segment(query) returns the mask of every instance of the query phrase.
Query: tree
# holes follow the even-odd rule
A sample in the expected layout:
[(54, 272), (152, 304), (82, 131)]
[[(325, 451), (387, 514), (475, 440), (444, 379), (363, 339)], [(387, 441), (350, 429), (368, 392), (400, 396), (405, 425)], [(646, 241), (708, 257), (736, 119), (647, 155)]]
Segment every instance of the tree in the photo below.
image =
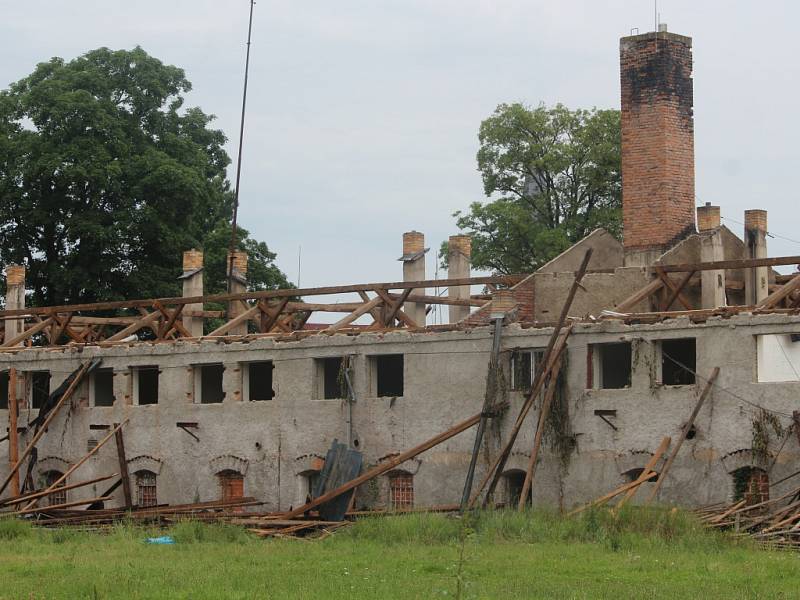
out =
[[(0, 93), (0, 263), (25, 263), (33, 304), (44, 305), (178, 294), (182, 251), (207, 245), (206, 256), (210, 264), (224, 263), (228, 245), (218, 243), (219, 232), (227, 227), (229, 240), (232, 194), (225, 170), (230, 160), (224, 149), (225, 134), (209, 127), (214, 117), (197, 108), (183, 109), (184, 95), (192, 89), (182, 69), (164, 64), (138, 47), (129, 51), (100, 48), (68, 62), (58, 57), (37, 65), (33, 73)], [(241, 248), (255, 249), (251, 271), (259, 275), (258, 287), (286, 286), (286, 278), (272, 263), (276, 256), (241, 230), (237, 233)], [(208, 282), (215, 291), (224, 287), (224, 269)]]
[(619, 110), (571, 110), (559, 104), (552, 108), (541, 105), (533, 109), (520, 104), (502, 104), (480, 126), (477, 160), (488, 202), (474, 202), (466, 213), (456, 212), (457, 226), (473, 236), (472, 262), (475, 267), (502, 273), (531, 272), (598, 227), (603, 227), (618, 236), (621, 230), (620, 126)]

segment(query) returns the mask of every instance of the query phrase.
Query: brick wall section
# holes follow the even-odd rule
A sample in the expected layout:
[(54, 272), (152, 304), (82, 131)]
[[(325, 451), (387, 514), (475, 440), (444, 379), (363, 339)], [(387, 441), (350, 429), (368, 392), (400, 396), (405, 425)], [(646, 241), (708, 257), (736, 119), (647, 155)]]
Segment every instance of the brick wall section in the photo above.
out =
[(719, 206), (712, 206), (709, 202), (706, 205), (697, 207), (697, 227), (700, 232), (713, 230), (721, 226), (721, 215)]
[(767, 210), (759, 209), (744, 210), (744, 225), (746, 230), (753, 230), (761, 232), (767, 232)]
[(623, 185), (623, 233), (625, 250), (642, 250), (667, 247), (694, 231), (695, 194), (694, 183), (693, 98), (691, 38), (664, 32), (625, 37), (620, 40), (621, 86), (622, 179)]
[(497, 301), (493, 300), (473, 313), (460, 323), (466, 327), (475, 327), (490, 324), (492, 312), (507, 312), (510, 316), (507, 320), (517, 322), (526, 322), (534, 320), (534, 276), (530, 275), (508, 290), (495, 295)]

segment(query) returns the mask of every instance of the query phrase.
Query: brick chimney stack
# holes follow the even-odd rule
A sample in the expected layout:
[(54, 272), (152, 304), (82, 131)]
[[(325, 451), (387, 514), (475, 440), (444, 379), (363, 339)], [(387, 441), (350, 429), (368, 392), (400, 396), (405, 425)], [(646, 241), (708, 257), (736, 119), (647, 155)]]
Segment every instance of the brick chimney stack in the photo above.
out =
[(640, 266), (650, 264), (664, 251), (686, 236), (695, 232), (695, 212), (692, 61), (691, 38), (663, 31), (620, 38), (623, 213), (623, 232), (626, 266)]

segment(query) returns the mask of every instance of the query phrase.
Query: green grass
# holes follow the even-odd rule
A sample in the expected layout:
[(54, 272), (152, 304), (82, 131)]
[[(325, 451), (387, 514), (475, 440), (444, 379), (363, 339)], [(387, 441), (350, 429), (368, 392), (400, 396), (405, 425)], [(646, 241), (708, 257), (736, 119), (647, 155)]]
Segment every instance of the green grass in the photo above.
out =
[[(0, 598), (192, 598), (340, 598), (357, 599), (456, 598), (476, 598), (726, 598), (797, 598), (800, 578), (800, 554), (759, 549), (725, 535), (706, 531), (688, 514), (658, 509), (627, 509), (615, 518), (607, 511), (593, 511), (569, 520), (547, 512), (488, 512), (465, 519), (428, 514), (368, 518), (322, 541), (256, 539), (238, 527), (185, 522), (164, 531), (119, 524), (107, 535), (67, 530), (39, 530), (19, 521), (0, 520)], [(171, 546), (146, 545), (143, 538), (168, 533), (178, 542)]]

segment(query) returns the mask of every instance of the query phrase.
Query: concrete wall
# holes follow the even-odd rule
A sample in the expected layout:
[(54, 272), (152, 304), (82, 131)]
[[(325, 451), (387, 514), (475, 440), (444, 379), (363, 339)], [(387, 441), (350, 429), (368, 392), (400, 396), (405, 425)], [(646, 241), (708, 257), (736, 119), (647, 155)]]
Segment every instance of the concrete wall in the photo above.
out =
[[(334, 438), (345, 439), (345, 406), (341, 400), (315, 400), (314, 358), (329, 356), (354, 355), (357, 402), (354, 407), (355, 437), (368, 465), (421, 442), (479, 411), (483, 400), (492, 329), (479, 327), (470, 331), (319, 336), (292, 343), (261, 339), (246, 343), (142, 343), (127, 347), (42, 350), (33, 349), (0, 354), (0, 369), (51, 370), (53, 388), (82, 361), (96, 356), (115, 369), (116, 404), (111, 407), (89, 407), (86, 388), (55, 420), (40, 445), (37, 475), (55, 466), (73, 463), (85, 454), (89, 437), (97, 439), (105, 433), (89, 428), (130, 419), (124, 430), (127, 454), (133, 469), (144, 468), (158, 472), (158, 501), (174, 503), (211, 500), (220, 496), (215, 474), (224, 468), (236, 468), (245, 475), (245, 493), (265, 501), (267, 509), (285, 509), (300, 502), (300, 475), (318, 463)], [(665, 435), (676, 439), (702, 388), (702, 380), (695, 385), (667, 387), (659, 385), (659, 339), (696, 337), (698, 372), (706, 377), (715, 365), (721, 368), (718, 384), (697, 418), (697, 436), (685, 444), (662, 490), (661, 500), (690, 506), (728, 499), (733, 490), (729, 470), (753, 459), (750, 451), (754, 402), (780, 412), (783, 423), (796, 407), (800, 382), (757, 383), (755, 335), (800, 332), (800, 318), (780, 315), (710, 319), (705, 325), (678, 319), (654, 325), (627, 326), (615, 321), (578, 325), (569, 342), (564, 393), (577, 450), (562, 459), (546, 446), (535, 484), (535, 502), (567, 507), (593, 498), (621, 483), (623, 472), (643, 465)], [(415, 475), (415, 500), (418, 506), (458, 502), (475, 432), (470, 430), (402, 466)], [(588, 349), (593, 344), (623, 340), (633, 343), (632, 386), (618, 390), (587, 389)], [(404, 395), (398, 398), (376, 398), (371, 356), (395, 352), (405, 355)], [(268, 401), (240, 401), (242, 362), (273, 359), (275, 399)], [(192, 364), (224, 363), (226, 400), (219, 405), (194, 404)], [(154, 364), (161, 368), (160, 403), (141, 407), (131, 403), (130, 367)], [(487, 443), (479, 462), (478, 481), (508, 432), (523, 400), (523, 392), (509, 391), (510, 408), (488, 428)], [(507, 370), (511, 349), (544, 348), (551, 330), (507, 325), (503, 336), (503, 355)], [(118, 471), (116, 452), (112, 441), (69, 479), (71, 483)], [(526, 422), (506, 470), (526, 468), (537, 417), (535, 409)], [(793, 436), (785, 445), (770, 476), (775, 481), (794, 470), (799, 452)], [(386, 477), (360, 491), (358, 505), (382, 505), (388, 500)], [(101, 493), (107, 486), (105, 481), (91, 489), (68, 491), (69, 500)], [(597, 410), (616, 410), (615, 430), (593, 413)], [(198, 442), (175, 424), (179, 421), (196, 421)], [(34, 413), (24, 409), (20, 421), (27, 422)], [(7, 441), (0, 444), (0, 456), (6, 457)], [(7, 460), (1, 461), (0, 476), (7, 473)], [(121, 491), (115, 492), (116, 503), (121, 503)]]
[(537, 273), (554, 273), (570, 271), (575, 271), (579, 268), (587, 249), (592, 248), (593, 254), (588, 267), (590, 269), (611, 269), (623, 266), (624, 252), (622, 244), (604, 229), (598, 228), (538, 269)]
[[(571, 316), (599, 315), (603, 309), (613, 310), (615, 306), (649, 283), (650, 279), (644, 268), (635, 267), (616, 268), (614, 273), (587, 273), (582, 281), (582, 289), (578, 290), (570, 311)], [(548, 273), (537, 272), (534, 276), (534, 295), (535, 321), (553, 321), (557, 319), (574, 279), (574, 272)], [(645, 299), (628, 312), (638, 312), (650, 310), (649, 302)]]

